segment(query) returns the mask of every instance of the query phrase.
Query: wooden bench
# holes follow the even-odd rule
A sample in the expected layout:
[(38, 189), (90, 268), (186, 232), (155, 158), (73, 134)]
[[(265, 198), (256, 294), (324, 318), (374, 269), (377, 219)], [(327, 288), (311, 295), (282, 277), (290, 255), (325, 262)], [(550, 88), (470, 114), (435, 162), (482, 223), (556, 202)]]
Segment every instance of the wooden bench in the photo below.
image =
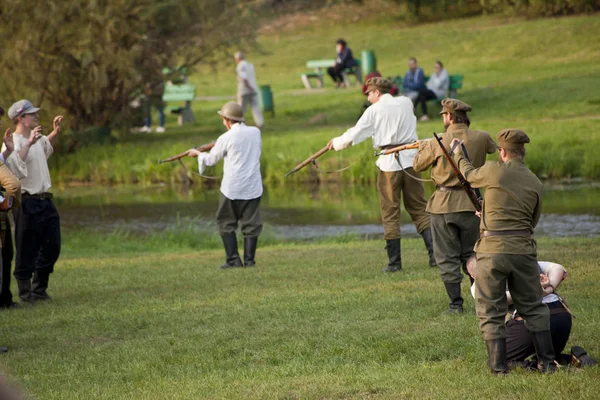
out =
[[(312, 89), (311, 79), (316, 79), (318, 88), (322, 88), (324, 86), (323, 77), (327, 69), (335, 64), (335, 60), (331, 59), (325, 59), (321, 60), (308, 60), (305, 67), (314, 70), (300, 74), (301, 79), (306, 89)], [(345, 86), (350, 86), (349, 75), (355, 75), (358, 84), (362, 84), (362, 76), (360, 66), (360, 60), (356, 60), (356, 66), (352, 68), (346, 69), (342, 72)]]
[(191, 103), (196, 97), (196, 85), (183, 84), (179, 85), (175, 84), (167, 84), (162, 98), (163, 102), (185, 102), (179, 106), (171, 106), (166, 108), (170, 113), (178, 115), (178, 124), (181, 125), (185, 123), (194, 122), (195, 120), (191, 107)]

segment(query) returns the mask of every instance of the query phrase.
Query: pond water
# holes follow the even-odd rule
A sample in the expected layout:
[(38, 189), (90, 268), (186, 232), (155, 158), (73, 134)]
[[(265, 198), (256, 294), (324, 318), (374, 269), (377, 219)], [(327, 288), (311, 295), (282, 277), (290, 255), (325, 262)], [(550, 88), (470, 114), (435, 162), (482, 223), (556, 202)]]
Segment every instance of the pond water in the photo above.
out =
[[(219, 196), (218, 188), (194, 187), (190, 189), (162, 186), (144, 187), (78, 187), (54, 190), (56, 202), (61, 215), (63, 230), (77, 230), (81, 229), (108, 232), (126, 230), (142, 234), (191, 225), (198, 231), (214, 232), (214, 218)], [(345, 186), (322, 184), (318, 186), (286, 186), (266, 189), (262, 201), (262, 212), (263, 220), (271, 232), (282, 238), (307, 239), (350, 233), (377, 237), (383, 234), (380, 218), (378, 195), (374, 186)], [(545, 184), (543, 200), (543, 213), (535, 235), (564, 236), (600, 236), (600, 207), (598, 203), (600, 192), (600, 184), (590, 182), (573, 184)], [(416, 235), (416, 229), (404, 211), (402, 231), (404, 235)], [(433, 186), (426, 186), (429, 195), (433, 190)]]

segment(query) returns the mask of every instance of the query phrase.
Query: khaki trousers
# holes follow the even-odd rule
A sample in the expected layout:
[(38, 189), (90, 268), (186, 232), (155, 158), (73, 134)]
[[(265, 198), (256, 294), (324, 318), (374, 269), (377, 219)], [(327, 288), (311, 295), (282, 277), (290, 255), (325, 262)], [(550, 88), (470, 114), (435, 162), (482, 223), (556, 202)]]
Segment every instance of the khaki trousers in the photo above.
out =
[(258, 127), (262, 127), (264, 123), (264, 118), (262, 112), (261, 106), (257, 94), (250, 94), (238, 96), (238, 103), (242, 108), (242, 112), (245, 117), (247, 107), (250, 106), (254, 120), (255, 125)]
[(475, 292), (476, 310), (479, 320), (480, 329), (485, 340), (506, 338), (505, 319), (508, 308), (506, 293), (507, 284), (518, 314), (524, 319), (526, 328), (531, 332), (538, 332), (550, 330), (550, 315), (548, 307), (542, 303), (543, 292), (540, 284), (539, 269), (535, 255), (507, 254), (489, 254), (477, 253), (477, 262), (475, 284)]
[(401, 207), (400, 202), (402, 193), (404, 206), (406, 210), (409, 214), (419, 233), (430, 227), (430, 219), (429, 214), (425, 211), (427, 202), (425, 195), (423, 183), (407, 176), (406, 173), (410, 174), (421, 179), (421, 174), (414, 171), (413, 168), (407, 168), (403, 171), (394, 171), (388, 172), (380, 170), (378, 175), (377, 186), (380, 197), (380, 202), (382, 213), (382, 220), (384, 228), (384, 236), (385, 240), (391, 240), (400, 238), (401, 234), (400, 230), (401, 220)]
[(250, 200), (232, 200), (228, 198), (221, 193), (219, 204), (216, 217), (219, 234), (222, 236), (234, 233), (237, 229), (239, 222), (244, 237), (256, 237), (260, 235), (262, 231), (262, 224), (260, 216), (260, 203), (261, 197)]

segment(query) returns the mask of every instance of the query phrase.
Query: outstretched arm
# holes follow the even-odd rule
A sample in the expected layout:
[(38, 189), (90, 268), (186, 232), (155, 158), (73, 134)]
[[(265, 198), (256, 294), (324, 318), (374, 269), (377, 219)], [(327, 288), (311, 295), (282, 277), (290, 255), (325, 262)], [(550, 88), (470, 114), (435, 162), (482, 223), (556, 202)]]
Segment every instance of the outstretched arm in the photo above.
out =
[(360, 143), (364, 141), (373, 135), (374, 119), (370, 107), (363, 114), (355, 126), (349, 129), (342, 135), (331, 140), (328, 145), (329, 149), (339, 151)]

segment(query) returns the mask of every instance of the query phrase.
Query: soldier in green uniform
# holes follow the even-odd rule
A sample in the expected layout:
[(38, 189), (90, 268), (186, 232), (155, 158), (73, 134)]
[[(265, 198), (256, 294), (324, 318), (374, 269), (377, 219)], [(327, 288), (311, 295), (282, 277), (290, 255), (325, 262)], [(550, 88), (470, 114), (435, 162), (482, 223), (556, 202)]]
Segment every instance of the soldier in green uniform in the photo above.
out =
[[(436, 190), (429, 199), (426, 210), (430, 215), (435, 260), (440, 269), (441, 277), (450, 300), (449, 313), (461, 313), (463, 309), (463, 299), (461, 295), (461, 282), (463, 278), (461, 267), (466, 271), (466, 262), (474, 253), (473, 248), (479, 236), (479, 219), (475, 214), (475, 208), (464, 191), (447, 159), (442, 152), (438, 143), (432, 139), (421, 142), (418, 152), (413, 162), (414, 171), (421, 172), (431, 167), (431, 178), (436, 186)], [(496, 152), (496, 145), (487, 132), (469, 129), (470, 121), (467, 114), (472, 108), (462, 101), (449, 98), (442, 100), (442, 112), (445, 130), (442, 139), (444, 146), (448, 149), (453, 138), (461, 139), (466, 148), (473, 166), (477, 168), (485, 164), (486, 155)]]
[[(488, 163), (477, 169), (457, 150), (453, 157), (465, 177), (473, 187), (486, 188), (481, 216), (480, 237), (475, 246), (478, 269), (475, 282), (476, 309), (488, 354), (488, 365), (493, 373), (507, 373), (505, 320), (508, 306), (505, 292), (507, 285), (518, 313), (524, 319), (526, 328), (532, 333), (540, 371), (551, 371), (555, 368), (548, 306), (542, 303), (543, 292), (539, 280), (539, 268), (537, 262), (537, 247), (532, 235), (541, 213), (542, 183), (524, 164), (525, 149), (523, 144), (531, 142), (526, 133), (516, 129), (504, 129), (497, 134), (500, 162)], [(460, 139), (453, 139), (452, 144), (460, 143)]]

